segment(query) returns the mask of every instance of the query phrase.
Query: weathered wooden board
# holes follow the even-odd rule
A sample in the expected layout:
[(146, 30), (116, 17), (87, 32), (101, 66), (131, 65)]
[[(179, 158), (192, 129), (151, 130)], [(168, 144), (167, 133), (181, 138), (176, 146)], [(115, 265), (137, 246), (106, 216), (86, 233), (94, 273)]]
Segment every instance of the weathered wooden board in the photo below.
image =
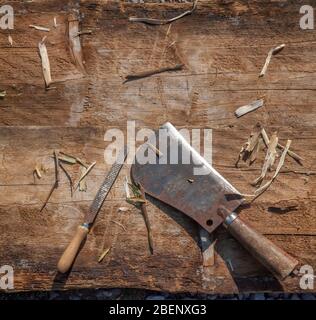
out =
[[(195, 13), (169, 25), (153, 26), (128, 22), (128, 16), (144, 16), (168, 19), (191, 7), (190, 3), (154, 3), (138, 4), (109, 1), (54, 1), (12, 2), (15, 12), (15, 29), (0, 32), (0, 89), (8, 92), (0, 104), (0, 264), (11, 264), (15, 271), (15, 290), (40, 290), (97, 287), (131, 287), (157, 290), (226, 293), (250, 291), (300, 291), (299, 279), (294, 277), (281, 282), (276, 280), (221, 228), (216, 231), (215, 266), (203, 268), (198, 226), (180, 213), (152, 199), (148, 206), (153, 232), (155, 251), (151, 256), (148, 248), (146, 228), (141, 213), (124, 201), (123, 178), (130, 173), (126, 164), (106, 200), (86, 243), (68, 277), (56, 274), (57, 261), (94, 197), (109, 167), (104, 161), (104, 134), (108, 128), (119, 128), (126, 132), (126, 121), (135, 119), (137, 128), (156, 128), (167, 120), (180, 128), (213, 128), (213, 165), (243, 193), (252, 193), (250, 182), (259, 175), (264, 154), (252, 167), (235, 168), (234, 164), (241, 146), (256, 123), (261, 122), (269, 134), (278, 129), (281, 143), (292, 138), (292, 149), (305, 158), (304, 168), (288, 157), (280, 175), (267, 192), (248, 207), (242, 208), (241, 215), (255, 227), (302, 262), (316, 267), (315, 153), (316, 147), (315, 116), (316, 62), (316, 40), (314, 31), (304, 31), (299, 28), (299, 1), (200, 1)], [(97, 164), (87, 179), (88, 192), (77, 192), (71, 197), (67, 178), (61, 173), (61, 182), (43, 213), (39, 210), (54, 181), (54, 168), (51, 156), (54, 149), (66, 151)], [(68, 18), (71, 13), (80, 13), (82, 30), (92, 30), (92, 35), (80, 35), (86, 73), (78, 68), (71, 55), (67, 33)], [(176, 63), (185, 63), (185, 70), (175, 73), (167, 73), (123, 84), (125, 75)], [(37, 44), (45, 34), (55, 89), (45, 90)], [(264, 96), (265, 107), (238, 119), (234, 115), (235, 108)], [(284, 42), (287, 48), (274, 57), (264, 78), (257, 78), (269, 49)], [(41, 180), (35, 180), (32, 173), (36, 164), (42, 164), (48, 169)], [(47, 33), (29, 28), (29, 24), (51, 27), (51, 32)], [(96, 261), (105, 247), (112, 247), (102, 264)], [(75, 178), (79, 173), (79, 167), (69, 168)], [(128, 212), (117, 212), (120, 206), (130, 207)], [(8, 33), (13, 37), (13, 47), (8, 43)], [(53, 28), (54, 16), (59, 27)], [(115, 221), (125, 226), (126, 232)]]

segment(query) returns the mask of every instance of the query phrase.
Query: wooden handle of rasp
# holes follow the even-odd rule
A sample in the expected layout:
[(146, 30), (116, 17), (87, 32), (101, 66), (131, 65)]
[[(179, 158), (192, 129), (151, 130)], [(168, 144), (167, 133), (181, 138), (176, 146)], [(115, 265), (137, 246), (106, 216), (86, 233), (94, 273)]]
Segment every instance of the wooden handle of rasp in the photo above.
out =
[(64, 273), (66, 273), (71, 267), (77, 255), (79, 250), (82, 243), (86, 238), (89, 231), (89, 230), (86, 226), (82, 225), (80, 225), (77, 229), (77, 230), (73, 238), (65, 250), (60, 259), (57, 266), (59, 272)]
[(292, 272), (299, 262), (288, 254), (282, 249), (275, 245), (275, 244), (252, 228), (239, 218), (234, 214), (234, 213), (227, 218), (224, 224), (228, 230), (249, 252), (279, 279), (284, 279)]

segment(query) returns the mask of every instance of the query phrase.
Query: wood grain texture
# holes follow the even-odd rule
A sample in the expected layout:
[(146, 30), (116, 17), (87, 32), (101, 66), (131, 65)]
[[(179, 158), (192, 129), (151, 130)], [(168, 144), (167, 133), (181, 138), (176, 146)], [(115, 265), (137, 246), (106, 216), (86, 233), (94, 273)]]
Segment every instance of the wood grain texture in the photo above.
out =
[[(240, 209), (241, 217), (302, 263), (316, 267), (316, 195), (315, 166), (316, 134), (315, 130), (316, 48), (315, 31), (302, 31), (299, 27), (299, 3), (292, 1), (241, 1), (200, 0), (194, 13), (173, 23), (167, 36), (168, 26), (151, 26), (127, 21), (129, 16), (169, 19), (191, 8), (192, 4), (170, 2), (137, 4), (126, 1), (59, 1), (12, 2), (15, 12), (15, 29), (10, 31), (0, 30), (0, 89), (8, 92), (0, 102), (0, 263), (14, 266), (16, 291), (108, 287), (130, 287), (157, 290), (226, 293), (264, 291), (300, 291), (298, 278), (292, 277), (280, 282), (260, 265), (221, 227), (215, 233), (215, 264), (204, 268), (198, 226), (180, 213), (152, 199), (147, 207), (152, 229), (155, 251), (152, 256), (148, 249), (147, 232), (141, 212), (124, 201), (123, 178), (130, 173), (128, 165), (124, 166), (99, 215), (69, 275), (57, 275), (56, 268), (59, 258), (83, 218), (110, 166), (105, 163), (103, 154), (108, 142), (104, 142), (104, 134), (108, 128), (120, 128), (126, 133), (126, 120), (135, 120), (137, 128), (156, 128), (168, 120), (179, 128), (213, 128), (213, 166), (243, 193), (254, 192), (250, 184), (260, 173), (264, 154), (251, 166), (236, 169), (234, 165), (241, 147), (258, 121), (262, 124), (270, 136), (277, 129), (281, 145), (291, 138), (291, 149), (305, 159), (303, 168), (288, 156), (279, 176), (270, 188), (250, 206)], [(69, 153), (97, 164), (87, 178), (88, 192), (77, 192), (71, 197), (68, 180), (62, 172), (60, 185), (41, 214), (39, 210), (54, 181), (54, 164), (51, 156), (54, 149)], [(80, 37), (85, 71), (84, 75), (73, 60), (69, 47), (67, 30), (68, 16), (74, 12), (82, 17), (79, 29), (93, 31)], [(37, 45), (44, 35), (46, 39), (54, 90), (45, 91)], [(126, 75), (184, 62), (186, 68), (175, 73), (165, 73), (123, 84)], [(234, 116), (236, 108), (263, 97), (266, 103), (262, 108), (239, 119)], [(286, 43), (285, 49), (273, 58), (264, 79), (258, 78), (268, 51), (281, 43)], [(36, 164), (43, 164), (47, 171), (40, 180), (34, 180), (32, 173)], [(51, 28), (49, 33), (28, 28), (29, 23)], [(112, 247), (101, 264), (97, 260), (104, 247)], [(80, 175), (79, 165), (69, 169), (74, 179)], [(128, 206), (130, 211), (118, 212), (121, 206)], [(8, 42), (8, 33), (13, 37), (13, 47)], [(127, 233), (117, 224), (113, 220), (125, 226)], [(56, 16), (58, 27), (52, 25)]]

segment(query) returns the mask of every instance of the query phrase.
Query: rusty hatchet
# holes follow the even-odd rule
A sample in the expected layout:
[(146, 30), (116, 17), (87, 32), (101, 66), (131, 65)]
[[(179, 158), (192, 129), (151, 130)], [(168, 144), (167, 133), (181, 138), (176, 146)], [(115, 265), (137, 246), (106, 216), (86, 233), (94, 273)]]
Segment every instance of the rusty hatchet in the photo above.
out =
[(202, 157), (170, 123), (166, 123), (152, 135), (148, 137), (148, 141), (137, 149), (134, 163), (131, 169), (131, 173), (134, 183), (141, 185), (147, 194), (177, 209), (192, 218), (211, 234), (222, 223), (226, 228), (245, 248), (279, 279), (283, 279), (291, 273), (299, 262), (240, 219), (234, 211), (242, 204), (244, 200), (241, 194)]

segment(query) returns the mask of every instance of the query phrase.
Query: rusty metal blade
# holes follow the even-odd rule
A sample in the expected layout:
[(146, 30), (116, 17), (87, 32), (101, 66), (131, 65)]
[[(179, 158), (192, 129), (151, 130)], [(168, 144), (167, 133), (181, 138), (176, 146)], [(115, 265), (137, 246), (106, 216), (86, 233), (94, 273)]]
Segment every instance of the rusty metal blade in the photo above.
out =
[[(162, 153), (155, 163), (144, 163), (138, 160), (138, 155), (151, 152), (157, 156), (153, 151), (148, 149), (148, 145), (142, 145), (136, 153), (135, 162), (132, 166), (131, 171), (132, 178), (135, 183), (140, 183), (147, 194), (164, 202), (181, 211), (196, 221), (209, 232), (213, 232), (223, 221), (224, 217), (220, 214), (219, 209), (223, 212), (231, 213), (243, 202), (243, 198), (240, 193), (201, 156), (170, 123), (166, 123), (160, 129), (155, 132), (155, 136), (149, 137), (150, 144), (156, 145), (155, 141), (160, 141), (157, 147)], [(161, 150), (160, 146), (161, 142), (167, 140), (165, 150)], [(195, 174), (196, 168), (204, 174)], [(176, 157), (178, 161), (173, 161)]]
[(89, 225), (93, 223), (104, 201), (115, 181), (122, 167), (127, 155), (128, 151), (127, 146), (124, 146), (124, 147), (120, 152), (115, 162), (112, 166), (110, 170), (102, 184), (96, 196), (91, 205), (90, 209), (87, 213), (85, 217), (85, 223), (89, 224)]

